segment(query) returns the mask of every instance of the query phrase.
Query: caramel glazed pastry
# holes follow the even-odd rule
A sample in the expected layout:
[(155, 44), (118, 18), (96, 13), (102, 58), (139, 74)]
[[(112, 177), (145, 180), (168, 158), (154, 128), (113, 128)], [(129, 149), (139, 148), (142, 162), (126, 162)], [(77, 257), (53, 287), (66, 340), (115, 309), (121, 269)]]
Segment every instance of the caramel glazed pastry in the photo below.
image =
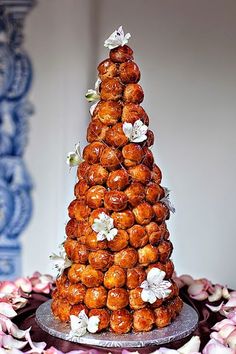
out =
[[(110, 50), (110, 57), (99, 64), (98, 73), (100, 80), (100, 100), (93, 112), (87, 131), (88, 144), (83, 151), (83, 161), (78, 167), (77, 173), (78, 179), (74, 189), (75, 199), (70, 203), (68, 210), (70, 219), (66, 227), (66, 240), (64, 244), (65, 251), (71, 263), (56, 280), (56, 288), (53, 293), (52, 311), (55, 317), (61, 321), (65, 322), (70, 320), (70, 315), (78, 315), (83, 309), (88, 317), (99, 316), (98, 332), (108, 330), (118, 334), (147, 331), (169, 325), (180, 312), (183, 304), (177, 286), (172, 279), (174, 267), (170, 257), (173, 249), (166, 223), (170, 213), (168, 207), (161, 201), (165, 195), (165, 191), (161, 185), (162, 173), (155, 163), (150, 147), (154, 142), (154, 133), (148, 129), (146, 133), (146, 139), (141, 142), (135, 142), (128, 138), (123, 129), (125, 123), (141, 122), (148, 127), (150, 119), (141, 105), (144, 95), (142, 88), (139, 84), (140, 72), (138, 65), (133, 61), (133, 51), (126, 44)], [(142, 295), (143, 288), (141, 286), (153, 268), (163, 271), (169, 286), (167, 295), (150, 302), (145, 300)], [(116, 235), (113, 239), (99, 238), (93, 226), (101, 215), (113, 220)]]

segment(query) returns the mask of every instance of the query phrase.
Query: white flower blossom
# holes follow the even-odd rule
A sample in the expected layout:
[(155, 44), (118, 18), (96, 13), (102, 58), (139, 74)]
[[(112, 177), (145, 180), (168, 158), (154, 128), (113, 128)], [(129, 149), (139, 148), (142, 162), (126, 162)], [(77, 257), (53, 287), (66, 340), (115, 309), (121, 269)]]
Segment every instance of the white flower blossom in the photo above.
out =
[(164, 187), (163, 187), (165, 195), (164, 196), (160, 201), (161, 202), (166, 205), (167, 208), (173, 213), (175, 213), (176, 209), (175, 211), (175, 208), (171, 202), (169, 198), (170, 192), (170, 190), (168, 188)]
[(64, 270), (72, 265), (72, 263), (69, 258), (68, 258), (66, 253), (62, 245), (61, 244), (60, 249), (61, 249), (58, 256), (54, 252), (49, 258), (54, 262), (54, 266), (58, 271), (60, 276), (62, 274)]
[(89, 319), (84, 310), (82, 310), (79, 314), (78, 316), (72, 315), (70, 317), (70, 322), (71, 330), (69, 334), (69, 338), (75, 337), (79, 337), (84, 336), (87, 331), (91, 333), (96, 333), (98, 330), (99, 321), (100, 321), (98, 316), (91, 316)]
[(147, 280), (143, 281), (140, 286), (143, 289), (141, 293), (141, 297), (143, 301), (148, 302), (152, 304), (158, 299), (163, 299), (168, 296), (171, 292), (170, 288), (172, 284), (168, 281), (163, 280), (165, 277), (166, 273), (157, 268), (153, 268), (148, 272), (147, 276)]
[(103, 212), (99, 214), (98, 218), (95, 219), (93, 225), (92, 224), (92, 228), (96, 233), (97, 231), (97, 240), (100, 241), (105, 240), (105, 239), (109, 241), (115, 239), (113, 238), (117, 235), (118, 231), (115, 227), (114, 229), (114, 220)]
[(67, 164), (71, 167), (78, 166), (81, 162), (85, 161), (84, 160), (81, 155), (81, 152), (80, 143), (79, 143), (75, 145), (75, 151), (73, 152), (69, 152), (67, 155), (67, 161), (66, 159)]
[(111, 34), (108, 39), (105, 40), (104, 45), (106, 47), (110, 49), (111, 49), (115, 48), (119, 46), (123, 46), (129, 42), (127, 41), (131, 38), (131, 34), (129, 33), (128, 32), (125, 36), (124, 33), (122, 26), (121, 26)]
[(100, 99), (100, 86), (101, 80), (102, 79), (98, 78), (95, 83), (95, 88), (93, 89), (88, 89), (87, 93), (85, 95), (86, 99), (90, 102), (92, 102), (96, 101)]
[(147, 139), (147, 135), (146, 135), (148, 128), (141, 120), (137, 120), (133, 125), (130, 123), (126, 123), (128, 122), (123, 123), (123, 131), (126, 136), (132, 142), (133, 142), (137, 143), (145, 141)]

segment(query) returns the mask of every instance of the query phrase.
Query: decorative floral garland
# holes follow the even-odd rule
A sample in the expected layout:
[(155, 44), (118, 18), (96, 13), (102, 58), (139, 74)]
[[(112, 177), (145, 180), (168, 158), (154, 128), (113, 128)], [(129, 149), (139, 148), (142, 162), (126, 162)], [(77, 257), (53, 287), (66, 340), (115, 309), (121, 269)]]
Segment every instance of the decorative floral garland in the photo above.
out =
[[(31, 292), (49, 294), (52, 288), (54, 281), (53, 277), (49, 275), (43, 275), (36, 271), (31, 277), (23, 278), (19, 278), (13, 282), (10, 281), (0, 282), (0, 354), (14, 353), (15, 354), (24, 354), (21, 350), (28, 344), (31, 349), (25, 353), (52, 354), (98, 354), (99, 352), (93, 349), (87, 351), (81, 350), (71, 351), (67, 353), (62, 352), (53, 347), (46, 349), (46, 342), (33, 342), (30, 333), (31, 327), (26, 330), (21, 330), (11, 321), (18, 314), (15, 312), (26, 305), (30, 296)], [(227, 288), (217, 284), (214, 287), (211, 282), (205, 278), (194, 280), (190, 275), (183, 275), (179, 277), (174, 274), (174, 279), (180, 287), (187, 286), (188, 295), (195, 300), (200, 301), (208, 299), (209, 302), (214, 302), (223, 299), (222, 303), (218, 306), (206, 305), (213, 312), (220, 312), (225, 318), (213, 326), (209, 341), (206, 345), (201, 353), (199, 352), (200, 344), (200, 337), (194, 336), (183, 346), (176, 350), (162, 347), (151, 354), (236, 354), (236, 291), (229, 292)], [(123, 349), (122, 354), (133, 353)], [(88, 318), (84, 318), (87, 327)]]

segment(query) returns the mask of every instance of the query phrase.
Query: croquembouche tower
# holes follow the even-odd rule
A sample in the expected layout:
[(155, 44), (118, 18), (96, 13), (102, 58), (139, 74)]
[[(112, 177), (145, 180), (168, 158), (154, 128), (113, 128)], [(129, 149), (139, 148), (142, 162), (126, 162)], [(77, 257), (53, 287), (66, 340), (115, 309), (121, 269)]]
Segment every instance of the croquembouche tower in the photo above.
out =
[(149, 331), (169, 325), (181, 311), (182, 301), (178, 294), (178, 288), (172, 279), (174, 267), (170, 257), (173, 249), (166, 223), (173, 208), (169, 201), (169, 191), (161, 185), (162, 174), (154, 159), (151, 148), (154, 143), (154, 134), (149, 128), (149, 117), (141, 106), (144, 96), (142, 88), (138, 83), (140, 79), (140, 71), (133, 59), (133, 51), (127, 44), (130, 34), (124, 35), (122, 26), (105, 41), (105, 46), (110, 49), (109, 58), (98, 65), (98, 79), (95, 90), (89, 90), (86, 96), (89, 101), (98, 100), (90, 109), (91, 119), (87, 131), (88, 145), (84, 147), (82, 157), (77, 144), (75, 152), (68, 154), (68, 163), (72, 166), (78, 165), (77, 170), (78, 181), (74, 189), (75, 198), (68, 207), (70, 221), (66, 225), (66, 239), (63, 245), (65, 253), (60, 268), (61, 272), (56, 281), (56, 288), (53, 294), (52, 310), (55, 317), (64, 322), (69, 321), (74, 335), (82, 335), (86, 332), (112, 331), (119, 334), (134, 332)]

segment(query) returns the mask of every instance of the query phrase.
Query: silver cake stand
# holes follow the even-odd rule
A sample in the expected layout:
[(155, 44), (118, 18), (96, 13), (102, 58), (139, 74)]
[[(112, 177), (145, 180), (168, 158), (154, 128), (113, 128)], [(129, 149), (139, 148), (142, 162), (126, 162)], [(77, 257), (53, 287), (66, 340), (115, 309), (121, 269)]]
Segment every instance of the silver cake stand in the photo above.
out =
[(162, 329), (156, 329), (149, 332), (131, 333), (119, 335), (109, 332), (95, 334), (87, 333), (81, 337), (69, 337), (70, 327), (68, 323), (62, 323), (55, 319), (51, 311), (51, 299), (38, 307), (36, 314), (36, 321), (40, 327), (51, 335), (69, 341), (86, 345), (110, 348), (134, 348), (159, 345), (181, 339), (189, 335), (196, 329), (198, 322), (198, 314), (193, 308), (186, 304), (185, 303), (179, 316), (168, 326)]

